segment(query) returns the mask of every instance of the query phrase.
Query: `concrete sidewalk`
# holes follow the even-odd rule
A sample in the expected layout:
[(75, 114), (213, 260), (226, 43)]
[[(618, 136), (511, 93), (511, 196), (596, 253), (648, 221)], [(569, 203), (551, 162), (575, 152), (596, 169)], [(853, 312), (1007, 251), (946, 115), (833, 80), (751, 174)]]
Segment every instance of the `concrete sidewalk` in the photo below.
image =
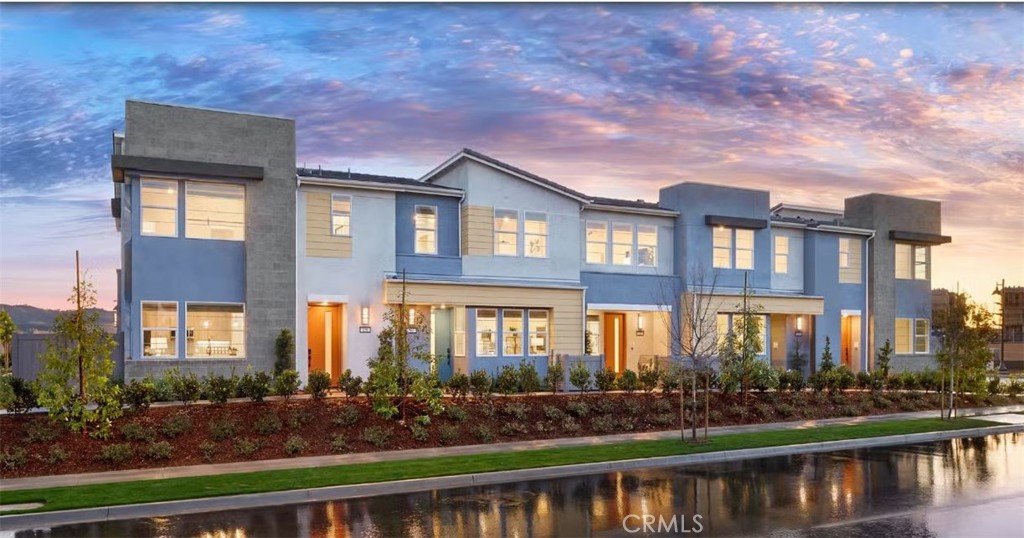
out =
[[(8, 491), (172, 478), (229, 474), (262, 471), (321, 467), (451, 456), (610, 444), (637, 441), (676, 439), (680, 434), (678, 430), (667, 431), (526, 441), (365, 453), (319, 456), (271, 460), (263, 460), (215, 464), (61, 475), (0, 480), (0, 492)], [(715, 427), (709, 429), (709, 436), (739, 433), (813, 428), (828, 425), (851, 425), (887, 421), (929, 418), (939, 418), (936, 410), (858, 417)], [(958, 411), (960, 417), (1007, 414), (1024, 411), (1024, 405), (962, 409)], [(698, 428), (698, 437), (703, 432)]]

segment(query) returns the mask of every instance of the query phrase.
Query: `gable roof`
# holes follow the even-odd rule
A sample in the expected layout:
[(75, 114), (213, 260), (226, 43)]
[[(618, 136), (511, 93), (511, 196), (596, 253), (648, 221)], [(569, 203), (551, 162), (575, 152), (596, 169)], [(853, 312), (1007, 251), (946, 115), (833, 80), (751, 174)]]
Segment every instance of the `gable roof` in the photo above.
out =
[(588, 196), (551, 180), (547, 179), (499, 160), (469, 148), (463, 148), (462, 150), (422, 177), (421, 181), (431, 183), (437, 178), (467, 160), (476, 161), (538, 185), (544, 188), (585, 203), (591, 201)]
[(302, 168), (296, 170), (297, 176), (301, 179), (314, 182), (326, 180), (320, 184), (330, 184), (356, 186), (386, 190), (414, 190), (420, 192), (435, 192), (448, 195), (463, 195), (461, 189), (439, 185), (428, 184), (415, 179), (409, 178), (362, 173), (357, 172)]

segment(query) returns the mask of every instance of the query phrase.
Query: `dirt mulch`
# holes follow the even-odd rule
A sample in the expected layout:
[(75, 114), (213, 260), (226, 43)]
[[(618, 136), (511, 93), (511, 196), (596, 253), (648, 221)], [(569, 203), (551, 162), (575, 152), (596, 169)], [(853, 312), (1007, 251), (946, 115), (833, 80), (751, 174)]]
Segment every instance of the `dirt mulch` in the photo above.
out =
[[(53, 423), (44, 415), (0, 415), (0, 478), (10, 478), (256, 460), (350, 452), (364, 452), (635, 432), (671, 430), (679, 426), (679, 394), (593, 394), (572, 396), (493, 397), (489, 399), (446, 400), (444, 405), (465, 411), (466, 419), (451, 410), (430, 419), (426, 441), (413, 438), (413, 412), (405, 423), (384, 419), (373, 413), (366, 398), (332, 398), (322, 401), (300, 400), (161, 407), (123, 416), (114, 423), (114, 435), (106, 441), (75, 433)], [(779, 393), (751, 394), (745, 406), (740, 395), (713, 394), (710, 404), (710, 425), (715, 426), (866, 415), (939, 408), (937, 394), (895, 393), (878, 396), (860, 392), (832, 395), (806, 392), (798, 394)], [(98, 458), (104, 448), (115, 444), (130, 444), (132, 455), (116, 463)], [(365, 440), (363, 434), (376, 428), (391, 433), (381, 448)], [(170, 458), (160, 458), (149, 453), (153, 443), (165, 442), (171, 446)], [(302, 451), (290, 454), (285, 449), (288, 438), (298, 435), (306, 445)], [(1016, 403), (1002, 396), (1000, 400), (961, 401), (960, 406)], [(177, 436), (166, 430), (166, 425), (176, 420), (190, 424)], [(140, 436), (149, 440), (127, 440), (125, 427)], [(347, 413), (356, 421), (348, 426), (342, 419), (347, 407), (356, 409)], [(332, 442), (340, 436), (345, 446), (332, 453)], [(255, 448), (251, 454), (243, 453), (245, 447)]]

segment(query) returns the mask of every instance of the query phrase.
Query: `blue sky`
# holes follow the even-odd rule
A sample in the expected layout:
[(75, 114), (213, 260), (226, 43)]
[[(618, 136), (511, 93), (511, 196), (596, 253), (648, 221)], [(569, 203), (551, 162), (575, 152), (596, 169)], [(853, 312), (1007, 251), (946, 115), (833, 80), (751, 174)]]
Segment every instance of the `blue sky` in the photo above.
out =
[(108, 204), (110, 132), (123, 129), (123, 100), (133, 98), (288, 116), (297, 119), (298, 163), (417, 178), (465, 145), (593, 195), (656, 199), (658, 187), (689, 180), (770, 189), (773, 201), (840, 206), (844, 197), (874, 191), (942, 200), (944, 230), (955, 242), (935, 251), (934, 286), (963, 287), (986, 302), (997, 278), (1024, 285), (1024, 8), (1021, 4), (633, 5), (390, 5), (354, 4), (1, 5), (0, 14), (0, 302), (61, 306), (73, 280), (73, 252), (80, 249), (106, 308), (113, 305), (118, 248)]

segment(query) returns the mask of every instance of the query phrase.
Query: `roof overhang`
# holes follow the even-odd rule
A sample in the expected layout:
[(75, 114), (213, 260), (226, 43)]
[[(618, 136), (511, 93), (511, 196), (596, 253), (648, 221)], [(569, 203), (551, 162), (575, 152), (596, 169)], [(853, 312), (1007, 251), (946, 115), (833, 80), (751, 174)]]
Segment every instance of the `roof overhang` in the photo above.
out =
[(446, 188), (429, 185), (420, 186), (388, 183), (357, 180), (333, 179), (297, 175), (298, 186), (311, 185), (329, 187), (401, 192), (430, 194), (460, 198), (465, 194), (459, 189)]
[(635, 214), (668, 217), (675, 217), (679, 215), (679, 212), (667, 209), (653, 208), (643, 208), (594, 203), (585, 204), (584, 210), (589, 210), (614, 212)]
[(163, 158), (125, 155), (112, 155), (111, 162), (113, 181), (119, 183), (124, 181), (126, 171), (130, 170), (142, 172), (173, 174), (189, 176), (196, 176), (258, 180), (264, 179), (264, 167), (222, 163), (193, 161)]
[(891, 230), (889, 233), (889, 240), (927, 245), (939, 245), (949, 243), (952, 241), (951, 237), (938, 234), (932, 234), (926, 233)]
[(705, 224), (712, 226), (723, 226), (754, 229), (763, 229), (767, 227), (767, 220), (716, 215), (705, 215)]
[[(756, 314), (824, 315), (824, 298), (819, 296), (773, 295), (765, 294), (751, 294), (747, 296), (748, 305), (758, 308)], [(742, 293), (723, 294), (717, 293), (713, 295), (701, 295), (709, 300), (711, 309), (718, 313), (735, 313), (741, 311), (744, 298)], [(685, 300), (692, 301), (695, 293), (689, 292), (683, 295)]]

